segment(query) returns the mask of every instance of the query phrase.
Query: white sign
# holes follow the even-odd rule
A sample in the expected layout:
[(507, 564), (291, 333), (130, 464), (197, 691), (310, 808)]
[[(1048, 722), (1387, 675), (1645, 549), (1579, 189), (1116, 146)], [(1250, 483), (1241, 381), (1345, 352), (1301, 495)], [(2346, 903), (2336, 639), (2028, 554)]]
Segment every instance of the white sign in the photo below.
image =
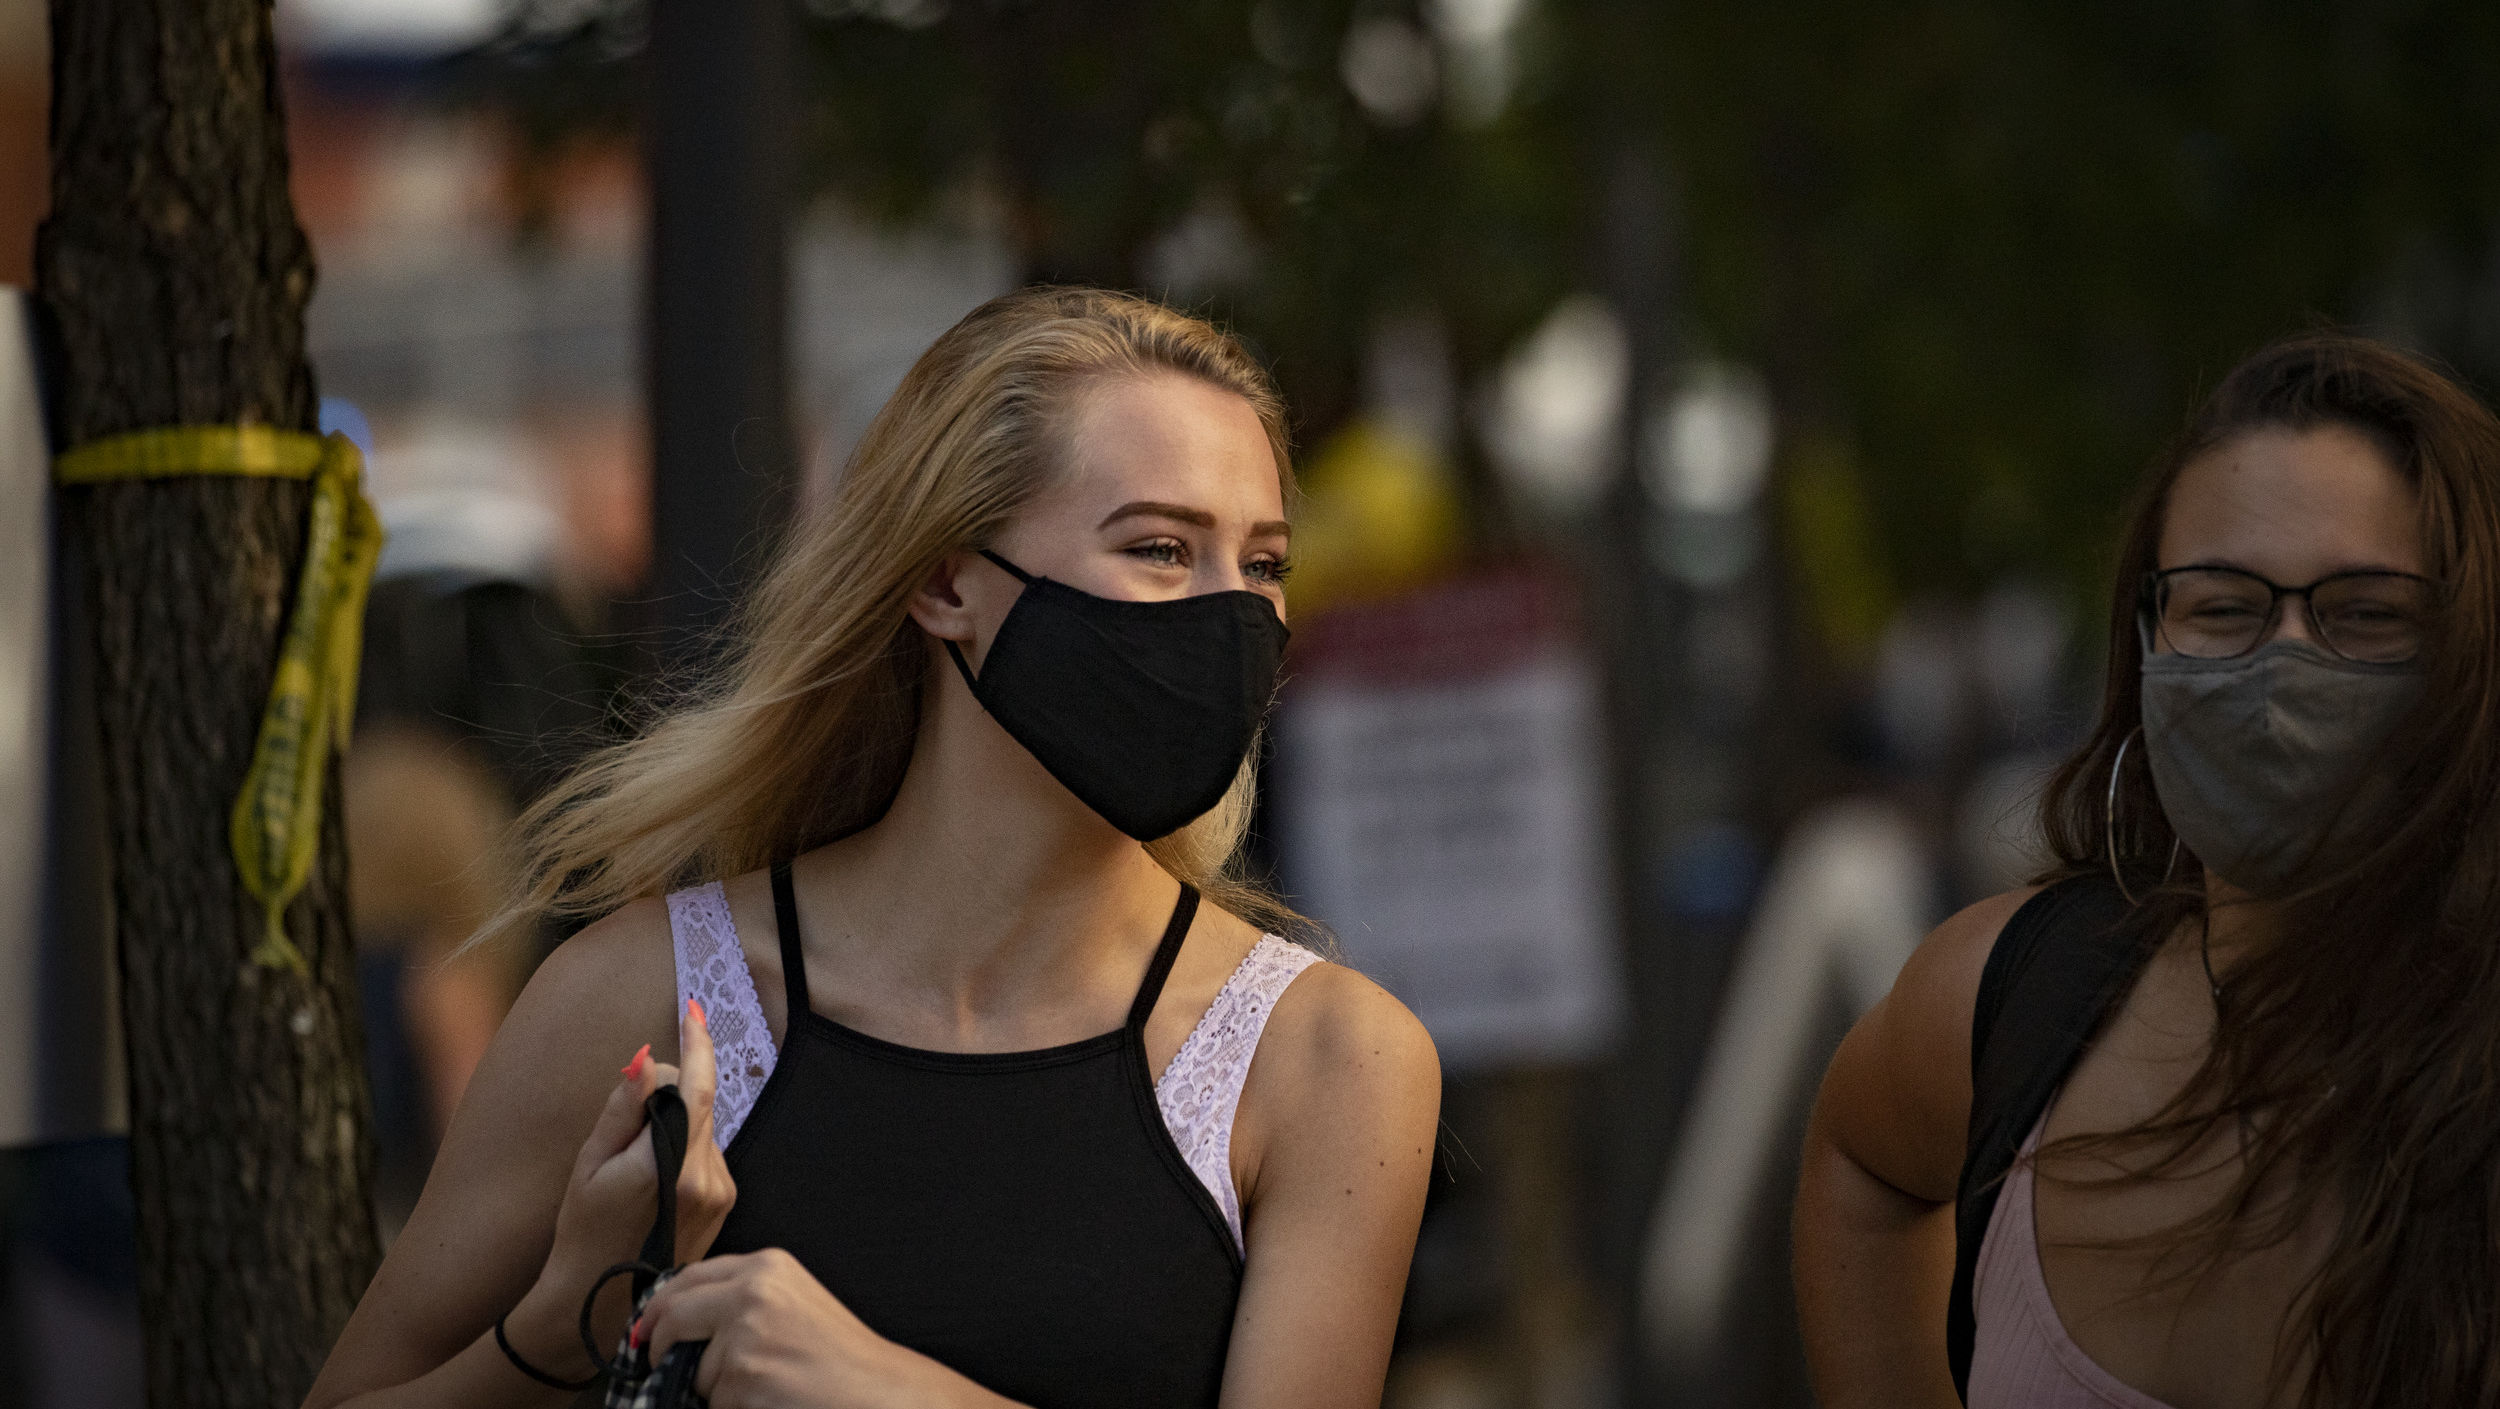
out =
[(1587, 1060), (1606, 1049), (1621, 1023), (1623, 998), (1613, 930), (1596, 672), (1569, 628), (1568, 594), (1558, 583), (1525, 571), (1433, 589), (1385, 604), (1340, 609), (1299, 629), (1277, 747), (1279, 830), (1286, 883), (1308, 910), (1335, 930), (1350, 962), (1404, 1000), (1430, 1031), (1451, 1068)]

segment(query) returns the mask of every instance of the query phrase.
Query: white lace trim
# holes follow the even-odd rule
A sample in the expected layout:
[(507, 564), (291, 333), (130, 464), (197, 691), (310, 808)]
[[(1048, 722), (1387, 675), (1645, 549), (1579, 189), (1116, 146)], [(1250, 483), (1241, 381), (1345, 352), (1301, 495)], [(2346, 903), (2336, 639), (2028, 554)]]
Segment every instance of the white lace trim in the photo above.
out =
[(742, 1125), (776, 1064), (777, 1056), (729, 910), (723, 887), (716, 882), (669, 893), (666, 898), (672, 926), (679, 1007), (689, 996), (702, 1004), (715, 1047), (719, 1077), (714, 1109), (714, 1141), (725, 1150)]
[(1295, 978), (1320, 960), (1313, 952), (1272, 935), (1262, 937), (1233, 973), (1159, 1079), (1155, 1094), (1166, 1124), (1186, 1163), (1213, 1195), (1238, 1248), (1244, 1247), (1243, 1218), (1230, 1164), (1230, 1143), (1237, 1108), (1260, 1037), (1275, 1004)]
[[(1299, 974), (1320, 961), (1317, 954), (1270, 934), (1261, 938), (1226, 982), (1157, 1082), (1155, 1096), (1165, 1124), (1187, 1165), (1211, 1193), (1238, 1248), (1244, 1245), (1243, 1219), (1230, 1161), (1231, 1136), (1238, 1105), (1261, 1035), (1276, 1002)], [(668, 894), (680, 1002), (690, 995), (704, 1003), (718, 1057), (719, 1081), (715, 1104), (715, 1140), (725, 1149), (746, 1120), (778, 1060), (721, 885), (713, 883)]]

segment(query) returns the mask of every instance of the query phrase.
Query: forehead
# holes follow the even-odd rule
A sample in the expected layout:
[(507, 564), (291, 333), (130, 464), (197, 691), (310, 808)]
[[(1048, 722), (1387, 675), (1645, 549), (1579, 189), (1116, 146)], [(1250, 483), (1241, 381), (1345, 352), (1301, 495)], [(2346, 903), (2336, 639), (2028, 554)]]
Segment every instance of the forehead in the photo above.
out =
[(1178, 372), (1107, 378), (1081, 391), (1063, 424), (1067, 442), (1066, 470), (1045, 497), (1112, 506), (1145, 499), (1203, 509), (1222, 517), (1264, 522), (1283, 518), (1282, 486), (1272, 445), (1257, 412), (1239, 395)]
[(2164, 518), (2157, 565), (2166, 568), (2202, 562), (2236, 566), (2286, 585), (2299, 585), (2336, 572), (2369, 568), (2423, 572), (2416, 490), (2371, 437), (2345, 426), (2324, 426), (2302, 430), (2271, 428), (2249, 431), (2225, 441), (2187, 465), (2172, 486)]

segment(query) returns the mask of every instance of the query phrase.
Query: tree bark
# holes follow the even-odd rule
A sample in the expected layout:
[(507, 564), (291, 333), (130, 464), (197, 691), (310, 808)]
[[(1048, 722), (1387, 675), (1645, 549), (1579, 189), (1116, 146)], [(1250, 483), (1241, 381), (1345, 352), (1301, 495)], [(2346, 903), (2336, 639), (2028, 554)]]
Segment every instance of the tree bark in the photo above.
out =
[[(262, 924), (228, 849), (228, 816), (251, 756), (302, 551), (310, 487), (299, 481), (219, 477), (110, 484), (67, 491), (67, 523), (89, 567), (113, 910), (131, 1081), (132, 1166), (141, 1241), (140, 1292), (151, 1404), (283, 1406), (298, 1403), (377, 1262), (370, 1129), (333, 757), (315, 875), (286, 915), (309, 975), (256, 966), (247, 958)], [(317, 407), (302, 331), (314, 266), (289, 198), (283, 116), (269, 0), (53, 0), (52, 212), (37, 237), (38, 288), (60, 335), (54, 411), (61, 446), (152, 426), (252, 423), (312, 430)]]

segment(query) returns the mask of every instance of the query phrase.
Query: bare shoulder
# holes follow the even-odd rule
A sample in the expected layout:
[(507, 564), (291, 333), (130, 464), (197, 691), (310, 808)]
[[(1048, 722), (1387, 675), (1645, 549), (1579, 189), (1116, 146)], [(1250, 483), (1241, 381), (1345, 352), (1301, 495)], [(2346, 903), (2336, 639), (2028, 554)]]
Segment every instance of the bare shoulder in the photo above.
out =
[(1372, 1194), (1387, 1197), (1410, 1185), (1419, 1199), (1439, 1120), (1440, 1070), (1436, 1049), (1424, 1027), (1400, 1001), (1361, 973), (1324, 961), (1302, 971), (1278, 998), (1256, 1050), (1236, 1115), (1232, 1141), (1235, 1178), (1248, 1206), (1262, 1207), (1283, 1191), (1367, 1187), (1377, 1178), (1388, 1182)]
[(651, 898), (631, 903), (561, 943), (539, 966), (505, 1020), (477, 1072), (453, 1129), (455, 1139), (464, 1125), (536, 1122), (559, 1112), (574, 1144), (587, 1132), (617, 1068), (646, 1040), (659, 1060), (675, 1060), (674, 970), (668, 917), (662, 900)]
[(1979, 987), (1989, 958), (2007, 921), (2039, 891), (2029, 886), (1989, 897), (1961, 910), (1936, 927), (1904, 964), (1889, 993), (1865, 1014), (1847, 1036), (1826, 1075), (1816, 1109), (1815, 1127), (1870, 1171), (1905, 1192), (1941, 1203), (1954, 1197), (1964, 1150), (1970, 1102), (1970, 1031)]
[(587, 927), (557, 946), (536, 972), (512, 1011), (513, 1022), (578, 1037), (600, 1030), (647, 1029), (659, 1056), (661, 1040), (674, 1041), (673, 1002), (676, 980), (669, 916), (660, 897), (637, 900)]
[(1424, 1027), (1397, 998), (1357, 971), (1328, 961), (1308, 967), (1284, 992), (1270, 1016), (1252, 1071), (1252, 1090), (1244, 1092), (1246, 1106), (1264, 1084), (1278, 1096), (1313, 1095), (1351, 1085), (1388, 1098), (1429, 1096), (1437, 1108), (1439, 1073), (1438, 1053)]
[(1999, 893), (1969, 905), (1939, 924), (1905, 963), (1882, 1007), (1894, 1009), (1894, 1019), (1924, 1024), (1958, 1025), (1966, 1049), (1969, 1024), (1983, 972), (2005, 925), (2042, 888), (2034, 886)]

